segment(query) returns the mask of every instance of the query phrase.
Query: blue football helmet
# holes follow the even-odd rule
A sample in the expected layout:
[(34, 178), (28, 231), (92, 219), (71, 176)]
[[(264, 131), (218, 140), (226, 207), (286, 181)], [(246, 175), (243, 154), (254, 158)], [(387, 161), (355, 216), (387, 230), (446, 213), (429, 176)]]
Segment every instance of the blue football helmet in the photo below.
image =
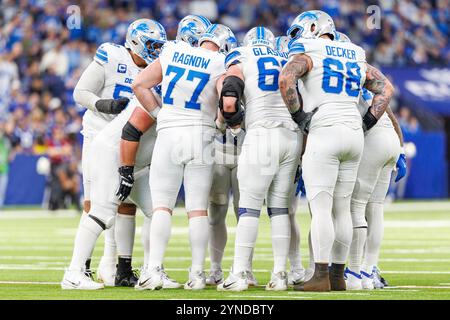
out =
[(141, 58), (148, 64), (158, 57), (162, 47), (167, 40), (166, 32), (163, 26), (156, 21), (149, 19), (139, 19), (130, 24), (127, 31), (126, 38), (125, 47), (129, 49)]
[(274, 48), (274, 44), (275, 38), (273, 34), (269, 29), (264, 27), (259, 26), (253, 28), (247, 32), (244, 38), (243, 43), (244, 46), (251, 46), (260, 45), (267, 46), (271, 48)]
[(234, 34), (229, 27), (221, 24), (212, 24), (202, 36), (199, 41), (199, 46), (205, 41), (210, 41), (216, 44), (219, 48), (219, 52), (226, 53), (237, 47), (237, 40)]
[(302, 13), (295, 18), (287, 32), (287, 36), (291, 39), (304, 38), (317, 38), (325, 34), (329, 34), (334, 39), (336, 30), (333, 19), (326, 13), (322, 11), (318, 10), (311, 10)]
[(178, 25), (177, 33), (176, 38), (177, 41), (183, 41), (188, 43), (192, 46), (198, 46), (198, 42), (200, 38), (206, 31), (211, 25), (211, 23), (208, 19), (203, 16), (199, 15), (188, 15), (181, 20)]

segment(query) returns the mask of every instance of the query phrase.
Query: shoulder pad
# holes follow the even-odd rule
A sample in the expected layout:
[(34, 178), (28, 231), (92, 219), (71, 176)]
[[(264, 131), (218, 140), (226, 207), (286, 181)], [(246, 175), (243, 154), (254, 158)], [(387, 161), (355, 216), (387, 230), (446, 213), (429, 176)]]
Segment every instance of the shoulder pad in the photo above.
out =
[(308, 53), (306, 52), (311, 51), (311, 39), (305, 39), (299, 38), (301, 39), (297, 39), (289, 43), (289, 56), (297, 54)]
[(103, 65), (109, 63), (114, 60), (119, 60), (117, 61), (123, 60), (122, 57), (126, 49), (123, 46), (108, 42), (99, 46), (95, 54), (94, 59), (95, 61), (101, 65)]
[(242, 62), (245, 56), (245, 54), (242, 49), (243, 48), (236, 48), (227, 54), (225, 60), (225, 68), (227, 69), (232, 65), (237, 64)]

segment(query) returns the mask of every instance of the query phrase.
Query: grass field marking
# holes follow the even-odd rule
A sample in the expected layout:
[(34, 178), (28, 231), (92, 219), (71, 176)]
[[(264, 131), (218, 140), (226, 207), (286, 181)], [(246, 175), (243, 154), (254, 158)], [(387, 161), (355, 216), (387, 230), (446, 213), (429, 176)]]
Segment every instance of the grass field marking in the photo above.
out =
[(440, 286), (442, 285), (436, 286), (430, 286), (412, 285), (406, 285), (402, 286), (397, 286), (389, 287), (387, 288), (397, 289), (395, 288), (406, 289), (450, 289), (450, 286)]
[(287, 296), (263, 295), (244, 295), (246, 296), (238, 295), (226, 295), (228, 296), (224, 296), (224, 298), (228, 298), (226, 297), (233, 298), (246, 298), (265, 299), (269, 299), (267, 298), (274, 299), (310, 299), (313, 297), (307, 296)]
[(10, 284), (27, 285), (60, 285), (60, 282), (40, 282), (22, 281), (0, 281), (0, 284)]

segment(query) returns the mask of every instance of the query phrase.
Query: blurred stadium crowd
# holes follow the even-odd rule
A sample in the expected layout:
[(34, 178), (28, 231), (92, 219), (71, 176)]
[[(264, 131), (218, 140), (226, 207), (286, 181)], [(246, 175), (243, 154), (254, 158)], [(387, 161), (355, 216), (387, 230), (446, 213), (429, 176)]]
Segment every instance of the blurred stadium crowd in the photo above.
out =
[[(89, 64), (99, 44), (109, 41), (122, 45), (129, 22), (141, 17), (157, 19), (165, 26), (170, 40), (174, 39), (178, 22), (183, 16), (193, 13), (205, 15), (213, 21), (219, 21), (231, 27), (240, 40), (251, 27), (258, 25), (268, 26), (276, 35), (283, 35), (294, 17), (302, 11), (314, 9), (324, 10), (334, 18), (337, 29), (349, 35), (352, 40), (367, 49), (368, 61), (377, 66), (448, 65), (450, 61), (450, 0), (419, 1), (409, 0), (358, 1), (282, 0), (226, 0), (212, 1), (206, 0), (186, 1), (163, 0), (107, 1), (103, 0), (75, 1), (50, 1), (36, 0), (24, 1), (2, 0), (0, 8), (0, 207), (2, 203), (9, 163), (16, 153), (24, 153), (49, 156), (52, 166), (52, 175), (61, 192), (67, 192), (75, 198), (79, 197), (80, 185), (77, 166), (80, 156), (82, 116), (84, 108), (75, 104), (72, 95), (73, 89), (84, 68)], [(397, 111), (404, 130), (413, 133), (421, 129), (419, 121), (406, 106), (400, 105), (397, 100), (392, 107)], [(370, 29), (366, 27), (367, 7), (375, 4), (381, 8), (381, 29)], [(67, 8), (75, 3), (81, 10), (81, 28), (69, 29), (65, 23), (69, 15)]]

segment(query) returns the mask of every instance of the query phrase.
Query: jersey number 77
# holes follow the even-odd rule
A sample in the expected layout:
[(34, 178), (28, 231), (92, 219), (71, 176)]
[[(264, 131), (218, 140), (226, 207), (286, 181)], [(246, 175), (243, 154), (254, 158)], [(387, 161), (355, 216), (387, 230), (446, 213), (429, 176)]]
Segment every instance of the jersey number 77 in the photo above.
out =
[[(186, 81), (194, 81), (195, 78), (200, 80), (197, 85), (189, 101), (185, 101), (185, 108), (192, 109), (200, 110), (201, 106), (198, 102), (198, 98), (201, 93), (208, 82), (210, 77), (210, 74), (205, 73), (193, 70), (189, 70), (186, 77)], [(166, 104), (173, 105), (172, 92), (176, 84), (183, 76), (186, 72), (185, 68), (169, 65), (167, 68), (165, 75), (168, 76), (172, 73), (175, 73), (175, 76), (170, 81), (166, 92), (163, 98), (163, 103)]]

